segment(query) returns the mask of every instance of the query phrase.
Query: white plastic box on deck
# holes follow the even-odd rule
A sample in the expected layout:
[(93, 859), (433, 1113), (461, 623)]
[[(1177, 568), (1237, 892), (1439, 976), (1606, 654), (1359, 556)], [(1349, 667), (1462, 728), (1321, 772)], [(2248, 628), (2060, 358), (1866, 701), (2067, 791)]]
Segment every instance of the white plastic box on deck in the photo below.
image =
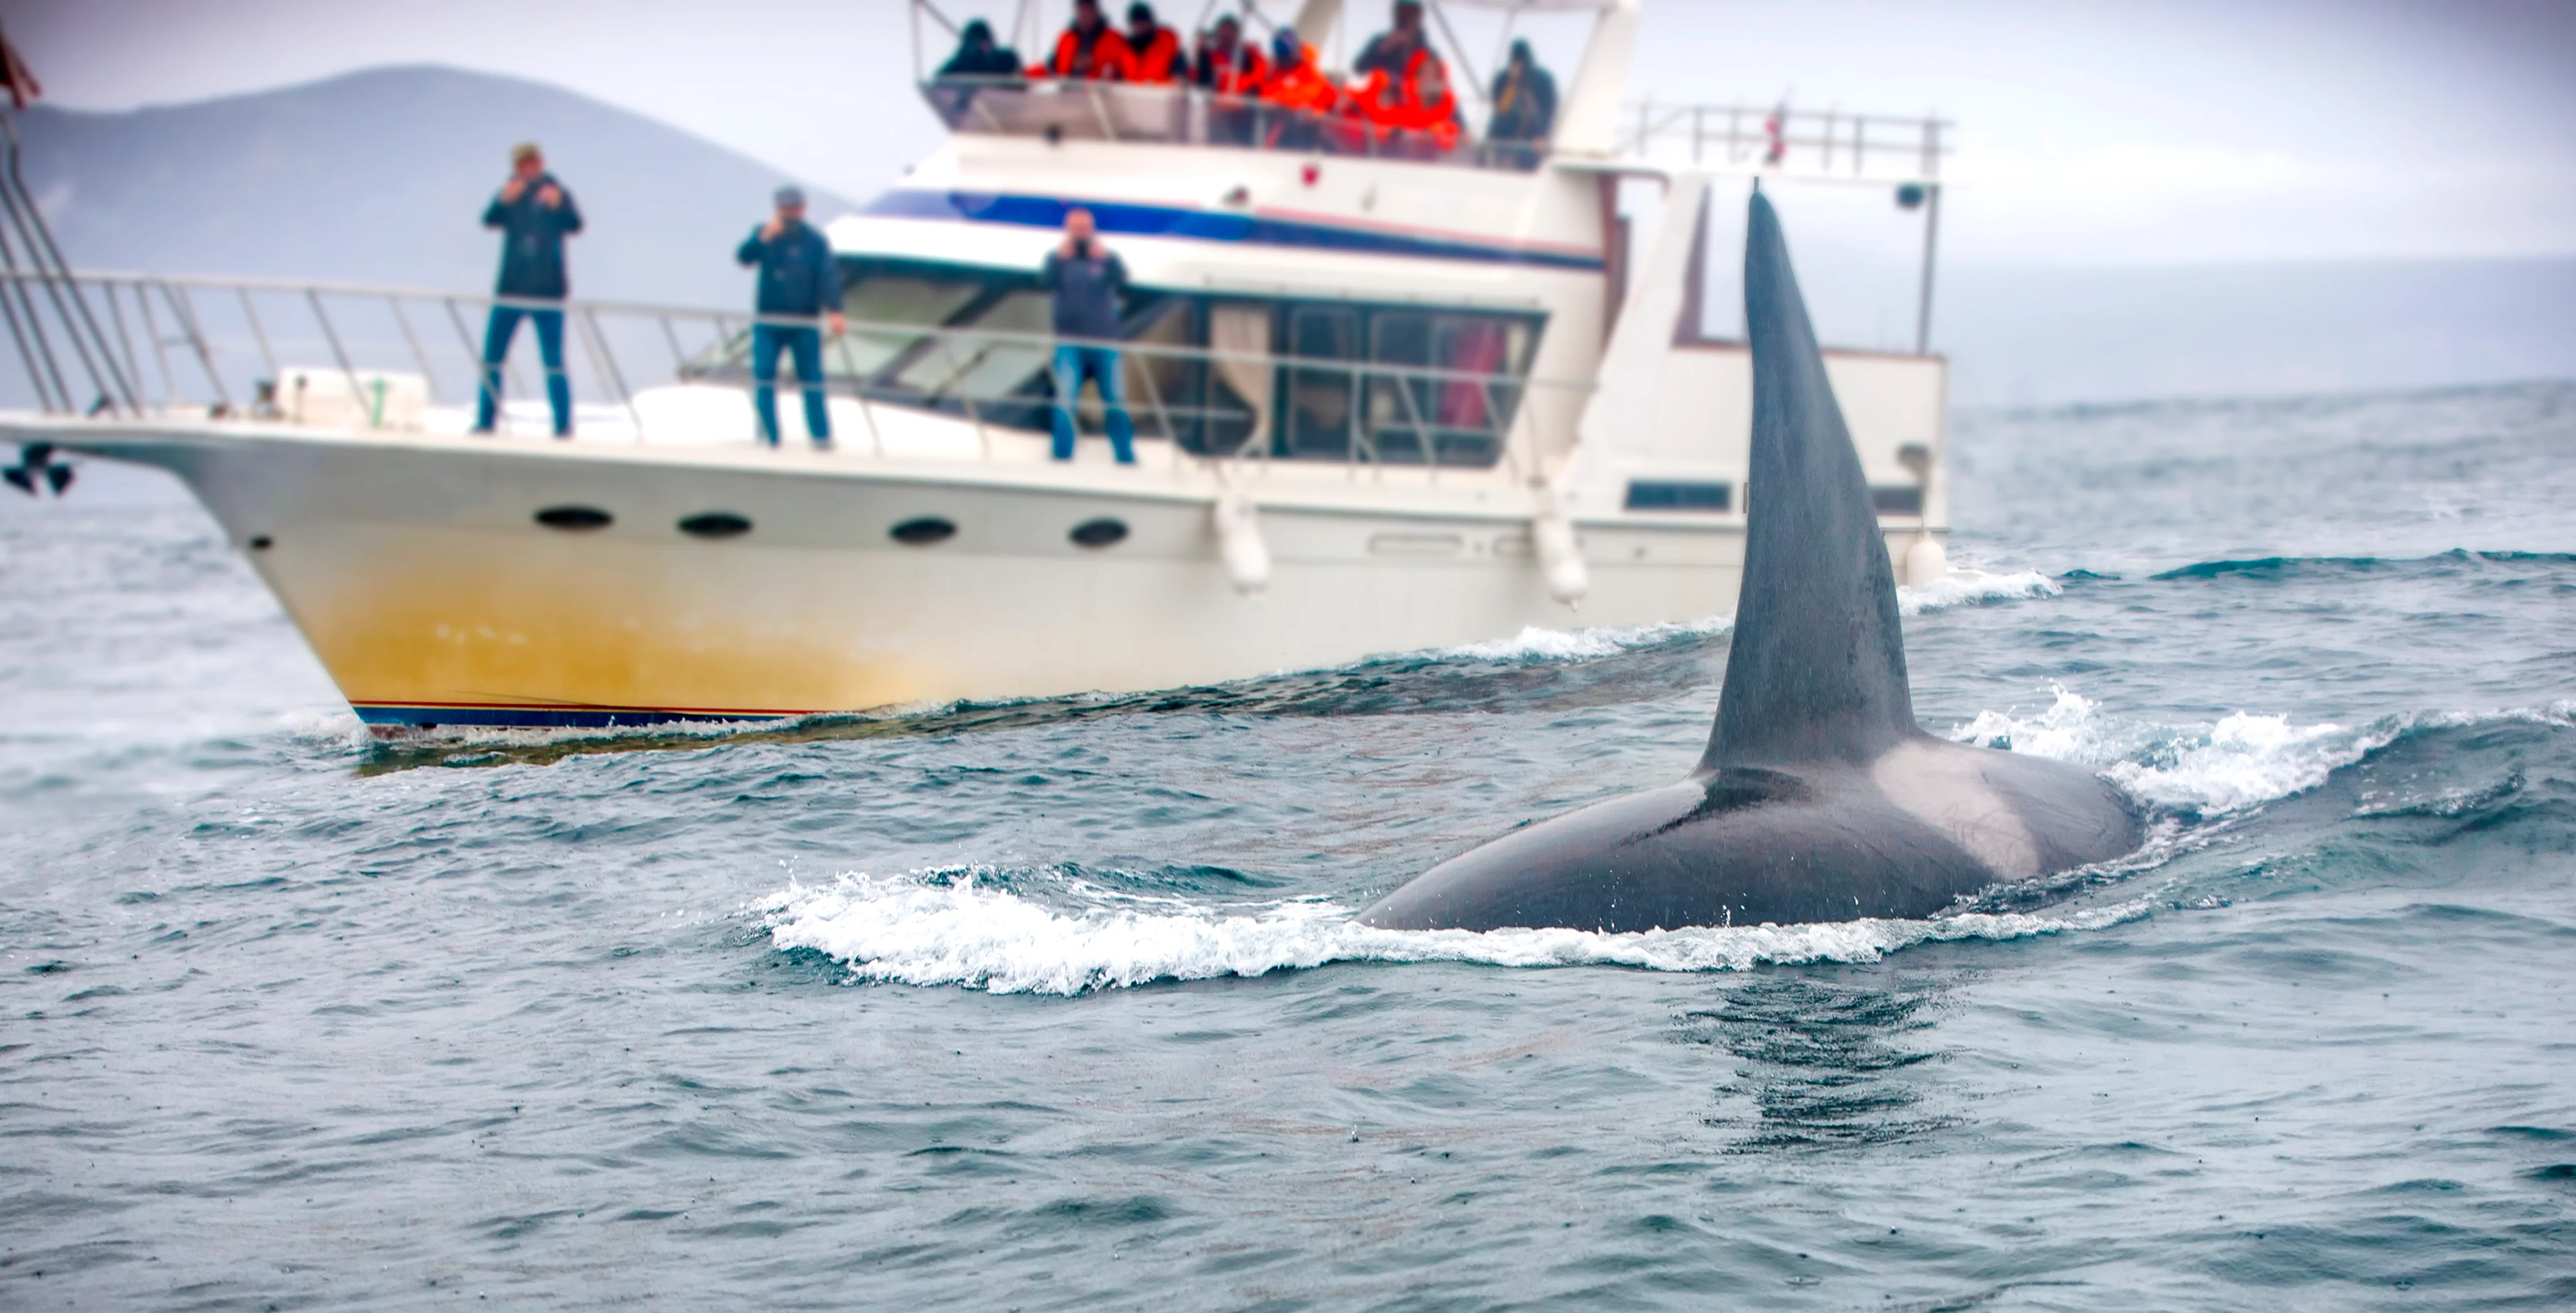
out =
[(339, 430), (417, 432), (423, 429), (430, 399), (426, 375), (369, 370), (349, 371), (336, 368), (292, 368), (282, 371), (275, 385), (274, 402), (281, 416), (293, 424)]

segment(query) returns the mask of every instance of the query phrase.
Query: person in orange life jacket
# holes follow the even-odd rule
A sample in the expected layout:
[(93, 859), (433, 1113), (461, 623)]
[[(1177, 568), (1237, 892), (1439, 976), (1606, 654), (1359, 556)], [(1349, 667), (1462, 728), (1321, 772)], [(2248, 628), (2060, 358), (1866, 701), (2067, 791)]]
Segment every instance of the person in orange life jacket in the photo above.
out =
[(1176, 31), (1158, 24), (1151, 5), (1139, 0), (1128, 7), (1125, 38), (1130, 54), (1129, 80), (1140, 83), (1171, 84), (1180, 82), (1187, 71), (1187, 62)]
[(1097, 383), (1115, 459), (1122, 464), (1135, 464), (1132, 422), (1124, 404), (1123, 368), (1116, 345), (1120, 338), (1119, 296), (1126, 284), (1126, 269), (1117, 255), (1105, 249), (1097, 238), (1094, 215), (1078, 206), (1067, 211), (1062, 243), (1044, 258), (1040, 283), (1053, 294), (1052, 322), (1057, 341), (1052, 362), (1054, 405), (1051, 415), (1054, 459), (1072, 461), (1077, 443), (1073, 410), (1086, 376)]
[(1431, 49), (1424, 30), (1422, 6), (1414, 0), (1401, 0), (1393, 6), (1392, 29), (1371, 39), (1354, 65), (1354, 73), (1365, 79), (1354, 93), (1361, 110), (1382, 138), (1393, 136), (1402, 147), (1446, 151), (1455, 148), (1460, 134), (1455, 96), (1448, 86), (1445, 65)]
[(1271, 70), (1257, 48), (1242, 41), (1241, 24), (1232, 14), (1221, 15), (1210, 32), (1201, 34), (1190, 80), (1213, 95), (1217, 103), (1211, 108), (1208, 128), (1211, 141), (1248, 145), (1253, 139), (1253, 112), (1248, 103), (1257, 98)]
[(1028, 69), (1029, 76), (1089, 80), (1130, 80), (1134, 55), (1126, 41), (1102, 14), (1098, 0), (1075, 0), (1072, 21), (1060, 36), (1050, 62)]
[[(505, 298), (560, 302), (568, 293), (562, 238), (581, 232), (584, 223), (569, 193), (546, 170), (539, 147), (524, 142), (511, 150), (512, 172), (482, 216), (483, 226), (504, 230), (505, 238), (497, 295)], [(474, 433), (490, 434), (496, 429), (501, 368), (521, 317), (531, 321), (543, 361), (555, 437), (571, 437), (571, 393), (562, 355), (562, 311), (495, 304), (488, 321)]]
[(1354, 93), (1362, 112), (1382, 139), (1390, 139), (1400, 153), (1445, 152), (1456, 148), (1461, 134), (1455, 95), (1448, 86), (1445, 64), (1426, 46), (1416, 47), (1396, 70), (1382, 66), (1372, 71), (1363, 85)]
[(1269, 121), (1264, 143), (1272, 148), (1309, 149), (1323, 145), (1329, 117), (1341, 107), (1342, 93), (1314, 64), (1314, 53), (1291, 28), (1281, 27), (1275, 30), (1272, 46), (1273, 68), (1262, 87), (1261, 100), (1273, 111), (1264, 116)]
[(1209, 32), (1201, 34), (1189, 80), (1221, 97), (1256, 97), (1271, 70), (1258, 48), (1243, 41), (1240, 22), (1233, 14), (1220, 15)]
[[(805, 202), (800, 189), (789, 185), (774, 193), (775, 216), (746, 240), (736, 253), (740, 264), (759, 267), (756, 313), (763, 317), (824, 318), (835, 338), (844, 331), (838, 275), (828, 241), (804, 222)], [(831, 438), (825, 396), (820, 334), (816, 327), (791, 323), (759, 322), (753, 327), (752, 360), (756, 407), (765, 444), (779, 446), (780, 432), (775, 395), (780, 350), (791, 352), (802, 391), (808, 433), (817, 448), (829, 449)]]

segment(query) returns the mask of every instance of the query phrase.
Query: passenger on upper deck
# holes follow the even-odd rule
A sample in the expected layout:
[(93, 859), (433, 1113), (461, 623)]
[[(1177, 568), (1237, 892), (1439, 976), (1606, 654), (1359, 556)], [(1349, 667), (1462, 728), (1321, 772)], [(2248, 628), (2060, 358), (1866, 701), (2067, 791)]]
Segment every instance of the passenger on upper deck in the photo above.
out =
[(1242, 41), (1241, 25), (1234, 15), (1221, 15), (1210, 32), (1201, 32), (1190, 81), (1217, 98), (1209, 113), (1208, 136), (1212, 142), (1248, 145), (1253, 139), (1254, 112), (1247, 102), (1257, 99), (1271, 69), (1257, 48)]
[(1187, 61), (1176, 31), (1158, 24), (1151, 5), (1138, 0), (1129, 6), (1126, 14), (1128, 25), (1125, 37), (1130, 54), (1129, 80), (1140, 83), (1177, 84), (1187, 72)]
[(1201, 33), (1190, 77), (1191, 82), (1222, 97), (1249, 97), (1258, 95), (1261, 84), (1269, 75), (1269, 63), (1255, 46), (1243, 42), (1240, 21), (1231, 13), (1220, 15), (1209, 31)]
[(1431, 48), (1423, 28), (1423, 10), (1418, 0), (1398, 0), (1393, 9), (1393, 29), (1372, 39), (1354, 66), (1354, 74), (1364, 79), (1353, 93), (1362, 111), (1378, 132), (1399, 153), (1445, 152), (1455, 148), (1461, 135), (1455, 96), (1448, 83), (1445, 65)]
[(1535, 62), (1527, 40), (1514, 40), (1507, 65), (1494, 77), (1490, 102), (1492, 109), (1486, 134), (1495, 162), (1525, 170), (1535, 168), (1552, 131), (1557, 104), (1557, 91), (1551, 75)]
[(982, 19), (973, 19), (962, 28), (960, 44), (952, 58), (938, 70), (937, 77), (941, 79), (984, 79), (1017, 81), (1021, 75), (1019, 55), (1014, 49), (1000, 46), (989, 23)]
[(1029, 68), (1028, 77), (1097, 80), (1128, 80), (1134, 58), (1127, 42), (1103, 16), (1098, 0), (1075, 0), (1072, 21), (1060, 36), (1050, 62)]
[(1264, 144), (1275, 148), (1310, 149), (1323, 145), (1329, 117), (1341, 107), (1341, 90), (1315, 66), (1314, 52), (1290, 27), (1277, 28), (1272, 44), (1273, 70), (1262, 86), (1261, 97), (1267, 107)]
[(1018, 52), (998, 45), (989, 23), (975, 18), (962, 29), (960, 44), (953, 57), (934, 75), (937, 86), (932, 93), (933, 102), (951, 126), (957, 126), (980, 88), (987, 86), (1024, 87)]

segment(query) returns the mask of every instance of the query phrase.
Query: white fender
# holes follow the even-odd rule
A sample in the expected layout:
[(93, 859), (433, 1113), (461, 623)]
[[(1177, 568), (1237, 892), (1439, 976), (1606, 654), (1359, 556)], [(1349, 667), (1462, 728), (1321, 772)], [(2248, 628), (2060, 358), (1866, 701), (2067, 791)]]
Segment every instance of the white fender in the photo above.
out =
[(1588, 592), (1588, 573), (1562, 489), (1556, 485), (1539, 490), (1539, 508), (1532, 521), (1532, 539), (1550, 595), (1557, 601), (1574, 607)]
[(1271, 557), (1259, 526), (1254, 505), (1248, 495), (1239, 488), (1223, 488), (1211, 508), (1211, 523), (1218, 540), (1221, 558), (1236, 590), (1248, 596), (1265, 590), (1272, 573)]
[(1937, 539), (1926, 533), (1919, 533), (1905, 551), (1903, 562), (1903, 581), (1910, 586), (1921, 586), (1946, 578), (1950, 571), (1945, 550)]

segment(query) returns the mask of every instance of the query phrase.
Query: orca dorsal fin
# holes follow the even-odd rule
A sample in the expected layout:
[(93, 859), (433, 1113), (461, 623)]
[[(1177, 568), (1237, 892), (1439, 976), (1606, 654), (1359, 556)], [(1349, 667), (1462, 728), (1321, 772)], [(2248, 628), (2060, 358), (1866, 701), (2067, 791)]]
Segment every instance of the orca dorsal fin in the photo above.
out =
[(1744, 273), (1747, 327), (1754, 379), (1750, 461), (1745, 492), (1748, 518), (1741, 590), (1718, 712), (1703, 768), (1836, 759), (1862, 763), (1916, 733), (1890, 559), (1862, 468), (1828, 381), (1776, 213), (1758, 191), (1751, 199)]

